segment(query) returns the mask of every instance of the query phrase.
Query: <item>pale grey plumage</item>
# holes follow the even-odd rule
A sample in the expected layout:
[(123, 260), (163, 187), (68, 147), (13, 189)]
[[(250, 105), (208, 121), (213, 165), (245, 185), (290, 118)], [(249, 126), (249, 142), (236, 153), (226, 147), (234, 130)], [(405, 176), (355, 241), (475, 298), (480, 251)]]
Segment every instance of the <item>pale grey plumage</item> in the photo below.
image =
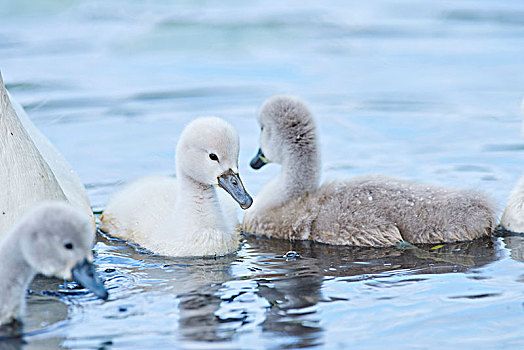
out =
[[(26, 290), (36, 274), (40, 273), (49, 276), (68, 279), (72, 278), (75, 267), (81, 264), (89, 265), (92, 258), (91, 249), (95, 236), (90, 217), (62, 201), (42, 202), (25, 214), (13, 228), (0, 242), (0, 325), (9, 322), (14, 319), (19, 319), (24, 309)], [(108, 297), (97, 277), (89, 276), (88, 278), (96, 279), (95, 283), (101, 297)]]
[(496, 221), (493, 207), (488, 199), (479, 192), (426, 185), (376, 175), (360, 176), (347, 180), (338, 180), (318, 186), (319, 158), (317, 151), (317, 140), (313, 116), (302, 101), (294, 97), (278, 96), (267, 100), (262, 107), (258, 119), (262, 128), (261, 149), (265, 160), (282, 164), (281, 174), (267, 185), (255, 199), (252, 208), (247, 211), (243, 223), (243, 230), (248, 233), (261, 234), (277, 238), (304, 240), (312, 240), (328, 244), (366, 246), (389, 246), (401, 241), (416, 243), (435, 243), (471, 240), (491, 233)]

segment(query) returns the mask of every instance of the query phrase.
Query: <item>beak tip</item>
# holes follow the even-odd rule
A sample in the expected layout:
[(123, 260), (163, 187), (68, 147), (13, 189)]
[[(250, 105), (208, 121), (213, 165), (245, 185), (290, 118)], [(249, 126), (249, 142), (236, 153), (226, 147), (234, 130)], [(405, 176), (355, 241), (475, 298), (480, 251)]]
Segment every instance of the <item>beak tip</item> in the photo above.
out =
[(255, 157), (250, 161), (250, 165), (253, 169), (257, 170), (263, 167), (267, 162), (267, 160), (262, 152), (262, 151), (263, 150), (259, 149)]
[(102, 282), (96, 273), (93, 264), (86, 260), (83, 260), (74, 267), (72, 271), (72, 276), (74, 280), (85, 288), (89, 290), (96, 296), (104, 300), (108, 299), (109, 295)]
[(249, 206), (250, 208), (253, 202), (253, 199), (249, 196), (246, 200), (245, 202), (240, 204), (241, 208), (245, 210), (249, 208)]
[(109, 294), (101, 282), (100, 281), (100, 285), (95, 286), (91, 286), (87, 287), (86, 288), (90, 291), (97, 297), (103, 300), (107, 300), (109, 298)]
[(102, 292), (95, 293), (95, 295), (104, 300), (107, 300), (109, 298), (109, 294), (108, 294), (107, 290), (103, 289), (105, 290), (101, 293)]

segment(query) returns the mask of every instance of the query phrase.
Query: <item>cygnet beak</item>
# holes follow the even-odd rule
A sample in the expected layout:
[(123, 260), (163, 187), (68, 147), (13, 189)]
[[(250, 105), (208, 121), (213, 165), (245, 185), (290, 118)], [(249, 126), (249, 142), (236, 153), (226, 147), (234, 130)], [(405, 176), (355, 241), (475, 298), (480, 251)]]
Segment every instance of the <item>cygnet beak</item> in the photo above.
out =
[(261, 149), (259, 149), (257, 155), (251, 160), (250, 165), (253, 169), (259, 169), (269, 162), (269, 161), (264, 155)]
[(108, 298), (108, 293), (105, 288), (102, 282), (96, 272), (94, 265), (85, 259), (78, 263), (72, 270), (72, 276), (74, 280), (84, 287), (88, 289), (96, 295), (96, 296), (105, 300)]
[(244, 187), (242, 182), (238, 174), (234, 173), (231, 168), (218, 177), (218, 182), (219, 186), (225, 190), (236, 201), (237, 201), (242, 209), (246, 209), (250, 207), (253, 201), (251, 196), (247, 192)]

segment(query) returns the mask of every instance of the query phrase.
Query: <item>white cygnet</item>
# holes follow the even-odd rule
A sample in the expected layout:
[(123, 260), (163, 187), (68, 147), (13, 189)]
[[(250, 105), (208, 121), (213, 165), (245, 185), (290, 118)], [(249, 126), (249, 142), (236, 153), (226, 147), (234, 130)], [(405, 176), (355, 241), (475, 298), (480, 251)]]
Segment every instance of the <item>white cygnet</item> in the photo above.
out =
[(244, 210), (252, 204), (252, 199), (246, 191), (238, 174), (239, 137), (233, 127), (223, 120), (215, 117), (197, 118), (186, 126), (180, 137), (176, 150), (176, 178), (161, 176), (146, 177), (130, 184), (114, 196), (109, 202), (101, 218), (101, 230), (113, 236), (134, 242), (154, 253), (172, 256), (220, 256), (236, 251), (239, 245), (238, 220), (236, 216), (236, 210), (232, 210), (230, 197), (224, 202), (217, 193), (217, 187), (222, 187)]
[[(500, 224), (504, 229), (509, 231), (522, 233), (524, 230), (524, 176), (520, 178), (520, 179), (510, 194), (508, 203), (503, 213)], [(524, 119), (524, 98), (521, 105), (521, 112)], [(524, 122), (522, 125), (522, 134), (524, 137)]]
[(296, 97), (278, 96), (266, 101), (261, 108), (258, 119), (261, 129), (259, 154), (251, 161), (251, 166), (257, 169), (269, 162), (282, 164), (281, 173), (264, 187), (255, 199), (253, 206), (246, 212), (242, 226), (243, 232), (293, 240), (311, 240), (327, 244), (365, 246), (390, 246), (402, 241), (413, 243), (437, 243), (469, 240), (491, 234), (496, 222), (492, 205), (483, 194), (468, 190), (459, 190), (405, 181), (383, 176), (364, 175), (345, 180), (336, 180), (319, 186), (320, 158), (317, 143), (317, 131), (314, 118), (304, 103)]
[(93, 215), (85, 189), (80, 179), (66, 160), (32, 123), (20, 105), (10, 98), (0, 75), (0, 187), (2, 191), (0, 198), (0, 239), (8, 232), (28, 208), (43, 200), (63, 200), (78, 208), (90, 217), (92, 228), (96, 228)]
[(95, 234), (90, 217), (77, 209), (62, 201), (44, 201), (29, 210), (0, 242), (0, 325), (9, 323), (20, 318), (24, 310), (26, 290), (36, 274), (41, 274), (66, 279), (73, 279), (100, 297), (106, 299), (107, 293), (92, 264), (92, 256), (91, 249), (95, 238)]

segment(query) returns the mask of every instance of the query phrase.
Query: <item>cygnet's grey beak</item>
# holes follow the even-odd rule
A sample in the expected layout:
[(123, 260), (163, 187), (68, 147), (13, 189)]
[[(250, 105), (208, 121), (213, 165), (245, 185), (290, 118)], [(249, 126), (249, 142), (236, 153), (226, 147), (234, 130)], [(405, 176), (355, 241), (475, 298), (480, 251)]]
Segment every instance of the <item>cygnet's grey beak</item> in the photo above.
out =
[(72, 269), (72, 273), (73, 279), (85, 288), (89, 289), (92, 292), (98, 297), (106, 300), (108, 297), (108, 293), (105, 288), (96, 271), (94, 265), (85, 259), (80, 262)]
[(237, 201), (242, 209), (246, 209), (250, 207), (253, 201), (251, 197), (247, 192), (244, 187), (242, 182), (238, 174), (234, 173), (231, 168), (218, 177), (218, 182), (219, 186), (223, 188), (235, 201)]
[(261, 149), (259, 149), (257, 155), (251, 160), (250, 165), (253, 169), (259, 169), (269, 162), (269, 161), (264, 155)]

